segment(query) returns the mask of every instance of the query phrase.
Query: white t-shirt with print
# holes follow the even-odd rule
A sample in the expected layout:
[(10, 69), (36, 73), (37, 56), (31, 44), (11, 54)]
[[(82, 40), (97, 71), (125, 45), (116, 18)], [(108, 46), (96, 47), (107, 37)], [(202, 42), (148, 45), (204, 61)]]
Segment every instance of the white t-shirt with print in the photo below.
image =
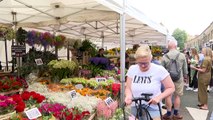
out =
[[(142, 93), (150, 93), (154, 94), (151, 97), (151, 98), (160, 94), (161, 92), (161, 81), (165, 79), (169, 74), (167, 70), (163, 67), (162, 66), (151, 63), (150, 69), (144, 72), (141, 71), (138, 64), (130, 66), (130, 67), (127, 73), (127, 76), (132, 79), (132, 83), (131, 87), (133, 96), (133, 98), (140, 97)], [(158, 106), (156, 105), (152, 105), (151, 103), (150, 107), (151, 107), (154, 109), (158, 109)], [(142, 103), (143, 104), (147, 104), (144, 100)], [(132, 103), (132, 106), (135, 106), (135, 103)]]

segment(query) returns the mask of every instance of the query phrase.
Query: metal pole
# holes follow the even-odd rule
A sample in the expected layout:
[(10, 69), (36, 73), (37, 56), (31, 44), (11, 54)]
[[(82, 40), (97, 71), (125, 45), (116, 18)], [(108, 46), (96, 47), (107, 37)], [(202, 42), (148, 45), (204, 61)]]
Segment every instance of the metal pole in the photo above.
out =
[(7, 41), (6, 36), (4, 36), (5, 42), (5, 51), (6, 63), (6, 71), (8, 71), (8, 58), (7, 45)]
[(120, 94), (121, 103), (119, 104), (123, 104), (124, 102), (125, 84), (125, 12), (126, 0), (123, 0), (123, 12), (124, 13), (120, 14), (120, 61), (121, 65), (120, 63), (121, 67), (120, 65), (121, 73), (121, 79), (120, 77), (121, 85), (121, 92), (120, 90), (121, 96)]
[(70, 60), (70, 47), (69, 42), (68, 40), (67, 49), (67, 60)]
[(101, 34), (102, 42), (101, 47), (104, 48), (104, 34), (103, 30)]

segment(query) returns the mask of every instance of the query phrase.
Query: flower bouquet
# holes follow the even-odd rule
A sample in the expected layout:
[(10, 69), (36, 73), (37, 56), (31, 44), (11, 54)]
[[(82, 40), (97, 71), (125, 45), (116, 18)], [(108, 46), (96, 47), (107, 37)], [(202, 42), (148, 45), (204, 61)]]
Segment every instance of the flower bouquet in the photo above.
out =
[(85, 118), (86, 116), (90, 115), (90, 112), (86, 111), (80, 112), (77, 108), (73, 108), (69, 109), (65, 106), (61, 104), (57, 103), (45, 103), (43, 104), (42, 104), (40, 108), (39, 107), (40, 112), (44, 115), (42, 116), (47, 118), (47, 117), (51, 118), (52, 116), (52, 115), (57, 119), (63, 120), (61, 119), (68, 120), (81, 120)]
[(111, 118), (112, 118), (112, 117), (116, 111), (116, 110), (118, 106), (118, 102), (117, 101), (113, 101), (108, 107), (104, 101), (99, 101), (97, 107), (97, 117), (101, 119), (102, 118), (105, 120), (107, 120)]
[(16, 105), (15, 110), (18, 112), (23, 112), (25, 109), (25, 107), (29, 107), (29, 108), (33, 106), (37, 106), (39, 104), (44, 100), (45, 100), (45, 97), (44, 96), (37, 93), (33, 91), (31, 92), (25, 91), (20, 95), (21, 94), (16, 94), (12, 96), (11, 95), (12, 99), (16, 102)]
[(66, 60), (62, 60), (56, 61), (58, 60), (53, 60), (49, 62), (48, 65), (49, 66), (52, 77), (53, 78), (55, 82), (59, 82), (61, 79), (70, 77), (73, 73), (77, 66), (75, 62), (73, 61)]
[(18, 92), (19, 89), (24, 87), (23, 86), (23, 85), (21, 81), (23, 81), (19, 78), (13, 77), (4, 77), (0, 79), (0, 92), (3, 94), (10, 94), (14, 92)]

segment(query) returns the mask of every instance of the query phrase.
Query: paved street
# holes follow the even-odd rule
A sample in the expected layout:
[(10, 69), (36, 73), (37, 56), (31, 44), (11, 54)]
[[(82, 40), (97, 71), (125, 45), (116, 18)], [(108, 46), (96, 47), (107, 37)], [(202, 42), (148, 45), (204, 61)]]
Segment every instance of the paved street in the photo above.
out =
[[(210, 120), (210, 117), (212, 113), (213, 109), (213, 93), (211, 92), (210, 91), (208, 100), (209, 106), (209, 111), (205, 110), (202, 110), (198, 109), (197, 105), (198, 103), (197, 93), (193, 91), (184, 91), (184, 94), (182, 98), (181, 97), (182, 102), (181, 107), (181, 113), (184, 117), (184, 119), (183, 120)], [(208, 117), (205, 119), (206, 115)], [(212, 118), (211, 120), (213, 120)]]

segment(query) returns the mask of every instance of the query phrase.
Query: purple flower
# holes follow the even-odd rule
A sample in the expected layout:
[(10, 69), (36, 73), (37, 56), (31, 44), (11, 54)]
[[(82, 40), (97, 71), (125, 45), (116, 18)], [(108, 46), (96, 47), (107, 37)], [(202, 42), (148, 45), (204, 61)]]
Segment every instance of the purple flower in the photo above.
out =
[(96, 65), (100, 64), (104, 64), (105, 65), (109, 64), (109, 60), (107, 58), (101, 57), (92, 57), (92, 59), (91, 57), (89, 61), (94, 64)]

